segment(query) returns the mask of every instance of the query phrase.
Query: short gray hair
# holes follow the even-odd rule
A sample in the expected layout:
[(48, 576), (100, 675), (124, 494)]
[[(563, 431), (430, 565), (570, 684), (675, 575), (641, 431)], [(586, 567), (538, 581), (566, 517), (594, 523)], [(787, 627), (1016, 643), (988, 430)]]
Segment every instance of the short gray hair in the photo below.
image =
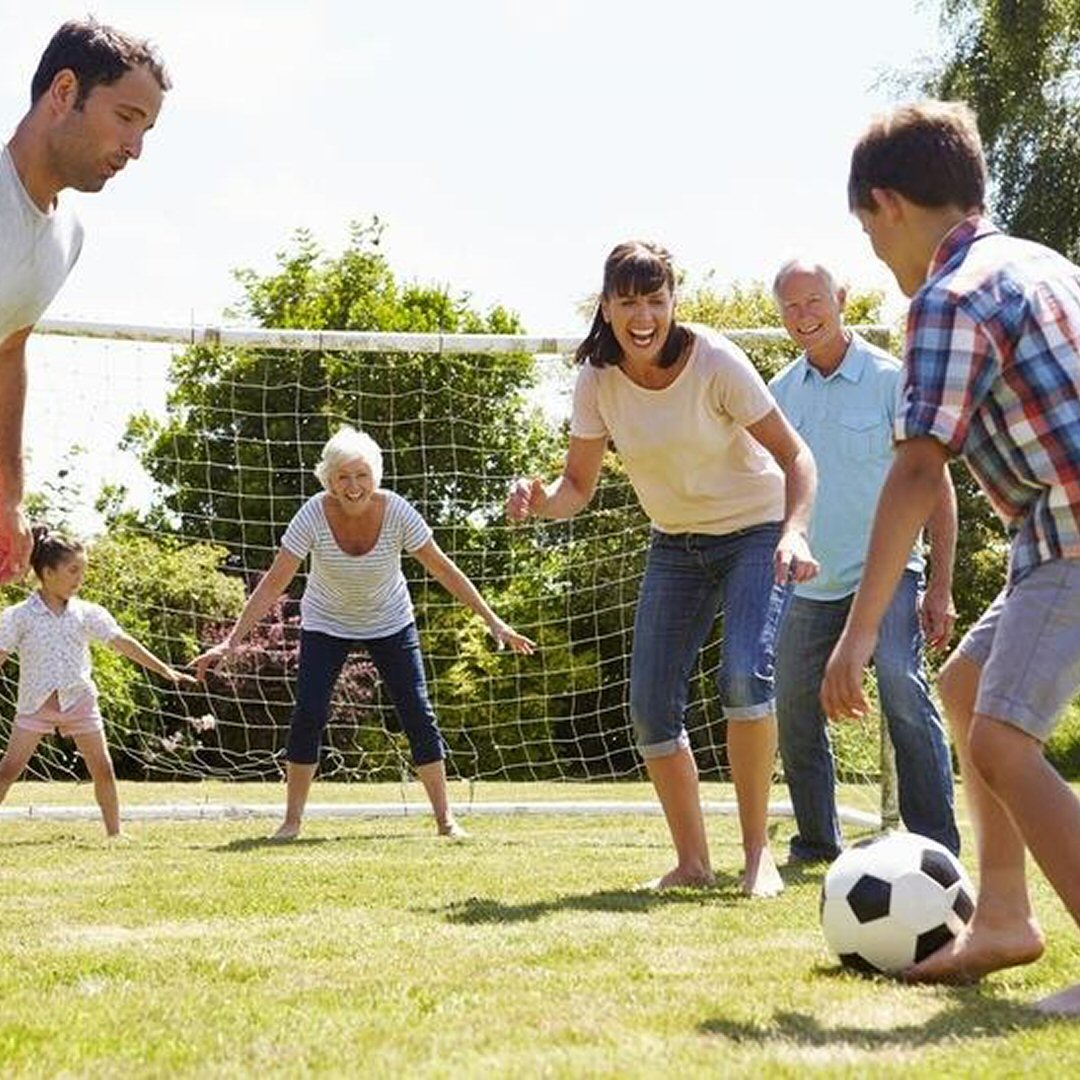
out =
[(773, 282), (772, 291), (774, 300), (779, 302), (779, 292), (786, 277), (795, 272), (806, 272), (821, 276), (834, 297), (838, 295), (842, 287), (828, 268), (819, 263), (812, 262), (802, 258), (791, 258), (784, 262), (777, 272)]
[(323, 448), (320, 460), (313, 471), (326, 490), (330, 490), (330, 480), (333, 475), (345, 462), (362, 459), (367, 463), (371, 470), (375, 486), (380, 487), (383, 471), (383, 458), (381, 449), (372, 437), (349, 426), (343, 426), (328, 441)]

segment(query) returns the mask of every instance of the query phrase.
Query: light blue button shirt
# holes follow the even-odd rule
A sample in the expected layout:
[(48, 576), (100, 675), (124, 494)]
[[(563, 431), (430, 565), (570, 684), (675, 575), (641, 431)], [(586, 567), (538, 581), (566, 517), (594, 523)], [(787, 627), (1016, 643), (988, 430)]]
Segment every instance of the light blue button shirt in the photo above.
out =
[[(810, 447), (818, 467), (818, 488), (810, 531), (810, 547), (822, 569), (813, 581), (796, 586), (796, 595), (816, 600), (836, 600), (856, 591), (865, 563), (866, 549), (880, 491), (893, 460), (893, 430), (902, 365), (889, 354), (854, 334), (841, 365), (826, 378), (802, 356), (784, 369), (768, 384), (782, 411)], [(925, 564), (919, 548), (914, 549), (907, 568), (921, 572)]]

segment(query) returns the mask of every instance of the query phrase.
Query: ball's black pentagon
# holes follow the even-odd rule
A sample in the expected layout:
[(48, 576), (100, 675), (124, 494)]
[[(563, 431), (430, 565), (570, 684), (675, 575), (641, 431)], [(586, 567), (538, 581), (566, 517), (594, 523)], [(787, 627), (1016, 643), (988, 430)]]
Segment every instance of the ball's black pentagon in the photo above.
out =
[(891, 893), (890, 883), (872, 875), (864, 874), (855, 883), (847, 895), (847, 900), (852, 912), (860, 923), (865, 923), (887, 916), (889, 912)]
[(974, 912), (975, 906), (973, 900), (962, 887), (959, 890), (953, 905), (953, 910), (961, 920), (965, 923), (969, 922)]
[(860, 955), (856, 953), (848, 953), (846, 954), (840, 954), (839, 959), (843, 967), (853, 970), (865, 975), (876, 975), (881, 974), (880, 970)]
[(920, 863), (921, 871), (946, 889), (950, 887), (960, 879), (960, 875), (955, 864), (950, 857), (943, 852), (927, 849), (922, 852)]
[(949, 943), (955, 936), (946, 925), (942, 924), (918, 936), (916, 940), (915, 957), (915, 962), (919, 962)]

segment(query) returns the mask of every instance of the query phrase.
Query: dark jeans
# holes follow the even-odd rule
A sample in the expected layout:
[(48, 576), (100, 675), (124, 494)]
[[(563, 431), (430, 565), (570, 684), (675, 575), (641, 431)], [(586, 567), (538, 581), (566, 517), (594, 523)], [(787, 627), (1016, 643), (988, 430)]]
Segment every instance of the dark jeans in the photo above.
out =
[[(799, 831), (791, 840), (791, 854), (798, 859), (831, 859), (841, 851), (842, 839), (836, 808), (834, 763), (827, 722), (820, 703), (820, 689), (826, 663), (842, 631), (853, 600), (854, 594), (831, 602), (794, 597), (786, 613), (778, 638), (776, 664), (777, 712), (781, 757)], [(958, 854), (960, 841), (954, 817), (951, 759), (944, 726), (929, 693), (922, 666), (923, 637), (918, 617), (919, 574), (906, 570), (883, 621), (873, 659), (881, 706), (896, 753), (900, 815), (908, 830), (932, 838)]]
[(314, 765), (318, 760), (321, 740), (329, 719), (331, 699), (336, 682), (350, 653), (358, 647), (365, 648), (385, 684), (410, 745), (413, 763), (419, 766), (442, 760), (446, 757), (446, 747), (428, 696), (419, 639), (415, 623), (385, 638), (358, 640), (342, 638), (315, 631), (302, 630), (295, 707), (291, 722), (287, 754), (289, 762)]

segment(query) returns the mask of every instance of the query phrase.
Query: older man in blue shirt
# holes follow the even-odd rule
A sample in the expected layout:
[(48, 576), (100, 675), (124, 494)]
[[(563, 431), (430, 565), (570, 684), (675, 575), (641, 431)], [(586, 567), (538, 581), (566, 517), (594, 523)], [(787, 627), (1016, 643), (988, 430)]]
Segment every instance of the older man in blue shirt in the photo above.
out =
[[(821, 566), (817, 579), (797, 586), (777, 643), (776, 684), (780, 750), (798, 827), (789, 850), (794, 861), (830, 860), (841, 851), (842, 837), (835, 802), (835, 767), (826, 721), (819, 696), (826, 663), (841, 633), (862, 574), (867, 543), (879, 494), (893, 459), (893, 429), (901, 367), (896, 360), (842, 325), (845, 294), (825, 268), (792, 260), (780, 267), (773, 292), (788, 334), (805, 352), (771, 381), (770, 387), (782, 411), (811, 448), (818, 466), (819, 484), (809, 540)], [(930, 696), (923, 668), (923, 640), (938, 648), (948, 642), (954, 618), (951, 589), (956, 532), (956, 504), (951, 482), (946, 482), (927, 526), (931, 550), (930, 582), (923, 593), (924, 560), (920, 548), (913, 550), (881, 629), (874, 660), (879, 696), (896, 754), (901, 818), (908, 829), (936, 840), (958, 853), (959, 837), (954, 817), (951, 759), (942, 720)]]

